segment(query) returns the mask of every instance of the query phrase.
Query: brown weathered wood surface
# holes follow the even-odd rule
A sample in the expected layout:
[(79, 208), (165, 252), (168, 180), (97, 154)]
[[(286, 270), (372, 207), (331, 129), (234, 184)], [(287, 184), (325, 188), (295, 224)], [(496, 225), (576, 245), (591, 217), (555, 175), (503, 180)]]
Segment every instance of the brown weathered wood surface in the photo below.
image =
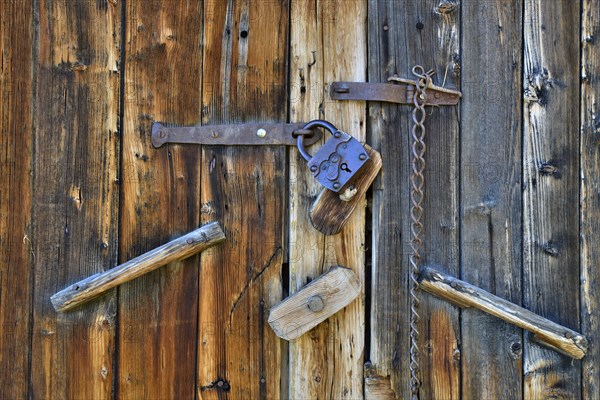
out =
[[(176, 124), (189, 125), (197, 123), (201, 113), (200, 96), (202, 69), (202, 36), (203, 6), (198, 2), (153, 0), (118, 2), (124, 4), (123, 71), (123, 115), (122, 160), (120, 177), (122, 190), (120, 216), (120, 261), (124, 262), (200, 226), (200, 147), (170, 145), (157, 150), (151, 144), (151, 125), (153, 121), (169, 121)], [(119, 321), (116, 396), (125, 399), (154, 398), (194, 398), (196, 383), (196, 363), (199, 257), (195, 256), (169, 265), (121, 286), (119, 291)]]
[[(434, 83), (463, 90), (460, 106), (429, 107), (427, 121), (427, 191), (424, 263), (476, 285), (589, 338), (588, 354), (579, 362), (536, 343), (531, 334), (475, 310), (462, 310), (422, 292), (420, 339), (424, 399), (553, 398), (595, 399), (600, 397), (598, 269), (599, 193), (597, 92), (600, 58), (596, 53), (600, 7), (594, 0), (461, 0), (147, 0), (1, 0), (0, 5), (0, 122), (0, 394), (1, 398), (408, 398), (408, 223), (410, 106), (371, 102), (330, 100), (328, 86), (332, 81), (385, 82), (390, 75), (413, 79), (410, 68), (417, 63), (437, 71)], [(312, 227), (308, 212), (322, 189), (293, 148), (263, 146), (215, 147), (171, 143), (156, 150), (151, 143), (151, 122), (182, 126), (243, 122), (301, 123), (324, 117), (382, 153), (382, 172), (341, 233), (327, 238)], [(220, 220), (229, 237), (222, 247), (154, 271), (105, 294), (72, 312), (56, 314), (49, 296), (70, 283), (111, 268), (213, 220)], [(267, 323), (268, 309), (339, 263), (354, 270), (364, 290), (354, 302), (292, 343), (278, 339)]]
[(582, 334), (591, 338), (587, 355), (582, 361), (582, 399), (596, 399), (600, 398), (600, 337), (600, 271), (600, 249), (598, 245), (600, 238), (600, 129), (598, 123), (598, 96), (600, 96), (600, 51), (598, 47), (597, 37), (600, 30), (600, 4), (592, 0), (583, 1), (581, 39), (582, 48), (581, 75), (581, 138), (580, 149), (581, 190), (580, 197), (581, 205), (580, 220), (581, 234), (580, 238), (581, 282), (581, 309), (580, 318)]
[[(467, 32), (463, 36), (461, 56), (463, 101), (461, 105), (461, 241), (461, 278), (494, 294), (521, 305), (522, 193), (521, 189), (522, 151), (522, 108), (520, 99), (522, 88), (522, 1), (487, 0), (464, 2), (462, 8), (462, 32)], [(523, 347), (522, 330), (478, 311), (464, 309), (461, 314), (461, 338), (462, 394), (463, 398), (501, 399), (518, 398), (522, 390), (522, 359)]]
[(96, 297), (117, 286), (135, 279), (167, 264), (187, 258), (225, 240), (225, 235), (217, 222), (213, 222), (134, 258), (109, 270), (95, 274), (71, 285), (51, 296), (51, 301), (56, 311), (65, 311), (76, 307)]
[(464, 308), (472, 307), (524, 329), (534, 334), (536, 339), (547, 346), (579, 360), (585, 356), (588, 346), (587, 339), (579, 333), (542, 317), (507, 300), (492, 294), (478, 287), (430, 268), (424, 268), (421, 273), (420, 285), (424, 290), (452, 303)]
[[(197, 364), (197, 397), (204, 399), (230, 398), (268, 399), (281, 397), (281, 375), (287, 366), (281, 363), (284, 346), (267, 324), (268, 309), (282, 299), (282, 265), (285, 248), (284, 239), (286, 171), (286, 149), (281, 146), (259, 148), (255, 146), (205, 146), (202, 155), (202, 188), (203, 220), (215, 218), (223, 223), (228, 240), (209, 254), (203, 254), (200, 280), (199, 337)], [(202, 90), (203, 124), (230, 123), (249, 121), (284, 122), (287, 112), (287, 70), (289, 19), (289, 4), (287, 0), (274, 2), (255, 0), (239, 2), (230, 1), (205, 2), (203, 86)]]
[(29, 390), (31, 351), (30, 345), (32, 273), (30, 266), (33, 259), (31, 235), (32, 209), (32, 181), (30, 171), (33, 147), (33, 97), (35, 81), (32, 74), (35, 66), (32, 58), (35, 44), (33, 21), (35, 10), (33, 3), (22, 4), (18, 1), (1, 1), (0, 6), (0, 49), (2, 56), (0, 67), (0, 183), (0, 391), (5, 398), (26, 398)]
[(99, 8), (94, 2), (52, 1), (34, 2), (40, 25), (35, 24), (37, 32), (34, 73), (36, 79), (31, 173), (33, 177), (31, 236), (24, 241), (30, 244), (33, 277), (30, 392), (31, 398), (111, 398), (114, 386), (116, 306), (114, 292), (107, 294), (102, 300), (76, 313), (57, 315), (50, 302), (50, 295), (70, 282), (109, 268), (116, 264), (117, 249), (119, 186), (114, 184), (118, 176), (120, 142), (118, 133), (120, 8), (111, 3)]

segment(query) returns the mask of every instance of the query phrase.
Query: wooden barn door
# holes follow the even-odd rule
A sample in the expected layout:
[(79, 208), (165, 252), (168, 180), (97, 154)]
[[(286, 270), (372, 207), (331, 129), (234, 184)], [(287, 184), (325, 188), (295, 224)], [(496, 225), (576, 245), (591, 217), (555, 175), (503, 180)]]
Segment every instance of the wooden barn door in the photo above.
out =
[[(598, 261), (600, 199), (598, 110), (600, 4), (594, 0), (77, 0), (1, 0), (0, 5), (1, 86), (0, 203), (0, 398), (58, 399), (409, 399), (409, 195), (411, 106), (375, 102), (333, 101), (327, 91), (334, 81), (385, 82), (393, 75), (412, 79), (411, 69), (416, 63), (436, 70), (435, 83), (464, 93), (460, 106), (428, 108), (424, 262), (585, 335), (591, 344), (584, 360), (573, 360), (537, 343), (531, 335), (475, 309), (462, 309), (425, 293), (420, 294), (421, 399), (600, 399)], [(340, 234), (326, 237), (312, 227), (307, 212), (321, 190), (295, 147), (168, 145), (154, 149), (149, 129), (154, 121), (186, 126), (254, 122), (304, 122), (324, 118), (382, 153), (383, 170)], [(228, 238), (224, 244), (136, 279), (69, 313), (55, 313), (48, 297), (79, 279), (110, 268), (215, 219), (221, 223)], [(269, 309), (336, 265), (352, 268), (362, 284), (361, 294), (351, 304), (295, 341), (279, 340), (267, 323)]]

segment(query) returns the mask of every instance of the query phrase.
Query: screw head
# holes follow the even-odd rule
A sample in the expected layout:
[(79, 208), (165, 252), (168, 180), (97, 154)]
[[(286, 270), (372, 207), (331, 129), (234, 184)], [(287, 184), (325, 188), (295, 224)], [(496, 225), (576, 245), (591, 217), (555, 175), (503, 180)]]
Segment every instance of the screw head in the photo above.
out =
[(313, 165), (310, 167), (310, 171), (315, 172), (317, 171), (318, 167), (315, 165)]
[(334, 137), (336, 138), (340, 138), (341, 136), (341, 132), (337, 131), (334, 133)]
[(340, 184), (337, 182), (336, 181), (333, 185), (334, 189), (338, 189), (340, 188)]
[(363, 153), (359, 155), (359, 159), (361, 160), (365, 160), (367, 157), (368, 156), (364, 153)]
[(166, 135), (165, 131), (163, 130), (162, 129), (159, 133), (159, 137), (162, 138), (164, 138)]
[(211, 133), (211, 137), (213, 138), (217, 138), (219, 137), (219, 133), (215, 131), (212, 131)]
[(263, 138), (267, 135), (267, 133), (265, 129), (261, 128), (259, 129), (258, 129), (256, 133), (258, 137)]
[(340, 158), (339, 154), (335, 153), (331, 155), (331, 161), (334, 162), (334, 163), (339, 161), (340, 159)]

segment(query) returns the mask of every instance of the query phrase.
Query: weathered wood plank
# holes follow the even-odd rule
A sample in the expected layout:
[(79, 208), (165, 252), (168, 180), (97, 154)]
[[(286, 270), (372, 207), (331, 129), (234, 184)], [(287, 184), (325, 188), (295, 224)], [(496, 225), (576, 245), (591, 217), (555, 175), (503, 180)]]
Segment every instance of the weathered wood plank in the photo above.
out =
[[(124, 262), (198, 227), (200, 210), (200, 147), (169, 145), (157, 150), (151, 146), (151, 123), (155, 120), (181, 125), (196, 124), (200, 117), (200, 97), (202, 61), (201, 45), (202, 41), (203, 7), (199, 2), (154, 0), (150, 1), (125, 1), (125, 55), (123, 145), (120, 261)], [(119, 287), (119, 375), (117, 385), (118, 398), (126, 399), (153, 398), (194, 398), (196, 378), (198, 256), (171, 264)]]
[[(520, 100), (522, 65), (522, 1), (489, 0), (462, 2), (462, 32), (469, 32), (463, 36), (461, 56), (462, 62), (462, 88), (464, 100), (461, 107), (461, 229), (462, 279), (517, 304), (521, 304), (522, 222), (521, 159), (522, 155), (521, 106)], [(461, 322), (462, 342), (462, 396), (466, 398), (518, 398), (522, 392), (522, 330), (474, 310), (463, 310)]]
[[(579, 29), (573, 29), (580, 22), (580, 8), (571, 1), (526, 0), (524, 11), (524, 119), (523, 178), (524, 197), (523, 278), (523, 307), (570, 328), (578, 329), (579, 325), (579, 204), (579, 100)], [(531, 399), (552, 397), (581, 398), (581, 363), (535, 344), (527, 335), (524, 341), (524, 398)]]
[(600, 51), (598, 47), (597, 38), (600, 33), (600, 4), (592, 0), (584, 0), (583, 4), (581, 38), (582, 42), (581, 81), (581, 141), (580, 145), (581, 191), (580, 199), (581, 205), (580, 221), (581, 233), (580, 237), (581, 271), (581, 333), (591, 339), (587, 354), (582, 363), (582, 399), (600, 399), (600, 345), (597, 340), (600, 336), (600, 269), (598, 265), (600, 258), (600, 250), (597, 245), (600, 241), (600, 128), (598, 124), (598, 98), (600, 94)]
[(33, 3), (22, 4), (19, 0), (0, 2), (0, 51), (3, 56), (0, 65), (0, 163), (0, 384), (3, 398), (27, 398), (29, 373), (30, 349), (31, 267), (33, 256), (31, 249), (31, 201), (32, 191), (30, 171), (32, 156), (32, 129), (33, 89), (35, 84), (32, 73), (33, 67), (34, 31), (33, 22), (34, 8)]
[(37, 79), (34, 135), (33, 180), (33, 221), (31, 238), (25, 241), (31, 245), (34, 276), (31, 378), (31, 398), (112, 398), (114, 371), (115, 298), (114, 291), (75, 313), (57, 315), (50, 302), (50, 295), (66, 284), (115, 265), (117, 260), (117, 223), (119, 191), (115, 181), (118, 175), (119, 153), (118, 121), (119, 101), (119, 76), (120, 8), (110, 1), (99, 8), (97, 2), (61, 0), (55, 1), (40, 0), (37, 4), (39, 8), (39, 41), (35, 73)]
[[(286, 149), (282, 146), (247, 147), (237, 146), (205, 146), (203, 150), (202, 192), (203, 220), (218, 219), (223, 224), (228, 240), (220, 246), (202, 254), (200, 289), (197, 397), (204, 399), (228, 398), (261, 399), (280, 398), (282, 344), (267, 323), (268, 309), (280, 301), (282, 296), (282, 266), (284, 250), (286, 167)], [(287, 114), (287, 53), (289, 18), (289, 1), (266, 1), (260, 0), (205, 2), (204, 49), (204, 66), (202, 100), (204, 124), (262, 121), (284, 122)]]
[[(326, 84), (335, 81), (366, 81), (366, 3), (361, 0), (312, 1), (306, 0), (293, 0), (291, 16), (292, 23), (290, 83), (291, 93), (291, 121), (306, 121), (320, 117), (331, 120), (338, 128), (352, 135), (361, 141), (365, 140), (365, 103), (334, 102), (323, 96)], [(364, 308), (364, 289), (357, 300), (331, 318), (290, 344), (290, 371), (289, 398), (360, 398), (363, 394)], [(365, 199), (361, 201), (340, 234), (325, 238), (311, 226), (307, 213), (322, 188), (312, 176), (301, 156), (294, 150), (290, 156), (290, 294), (296, 292), (309, 281), (316, 278), (333, 265), (344, 265), (354, 270), (364, 288), (364, 233)]]
[[(535, 335), (536, 339), (551, 348), (577, 359), (581, 359), (585, 356), (588, 346), (587, 339), (579, 333), (540, 316), (509, 301), (486, 291), (478, 287), (430, 268), (426, 268), (421, 271), (420, 285), (423, 289), (461, 307), (472, 307), (527, 330)], [(519, 393), (518, 388), (514, 388), (511, 392), (513, 396)]]
[[(373, 192), (373, 247), (370, 364), (367, 383), (381, 385), (381, 380), (388, 380), (397, 397), (408, 398), (409, 358), (408, 258), (409, 254), (409, 195), (411, 107), (369, 103), (369, 141), (382, 155), (384, 164), (381, 177), (376, 182)], [(369, 1), (369, 82), (384, 82), (394, 74), (407, 78), (413, 78), (411, 70), (415, 64), (422, 64), (426, 69), (435, 68), (438, 74), (437, 84), (457, 87), (460, 79), (459, 33), (460, 29), (460, 10), (456, 3), (427, 0), (400, 2), (393, 0)], [(426, 169), (425, 240), (422, 262), (440, 265), (447, 273), (458, 274), (458, 107), (441, 107), (429, 110), (426, 123), (427, 165)], [(422, 398), (460, 398), (460, 379), (458, 310), (451, 305), (424, 294), (421, 303), (420, 343), (423, 387), (421, 392)]]

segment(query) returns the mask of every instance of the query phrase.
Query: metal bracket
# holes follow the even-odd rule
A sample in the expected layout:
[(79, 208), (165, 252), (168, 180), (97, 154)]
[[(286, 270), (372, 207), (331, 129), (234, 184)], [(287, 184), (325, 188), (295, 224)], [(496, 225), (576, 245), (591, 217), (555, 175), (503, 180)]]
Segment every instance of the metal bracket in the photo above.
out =
[(315, 129), (308, 134), (302, 131), (303, 123), (286, 124), (282, 123), (256, 123), (182, 127), (167, 127), (160, 123), (156, 122), (152, 126), (152, 144), (157, 148), (166, 143), (177, 143), (211, 145), (283, 145), (296, 146), (297, 137), (294, 133), (302, 134), (306, 145), (314, 144), (321, 139), (322, 133)]
[[(330, 86), (330, 97), (334, 100), (358, 100), (387, 102), (399, 104), (413, 104), (414, 100), (415, 89), (417, 85), (416, 81), (393, 76), (387, 80), (391, 82), (396, 82), (400, 84), (387, 83), (333, 82)], [(458, 104), (462, 94), (461, 92), (437, 86), (430, 83), (427, 87), (427, 97), (424, 104), (428, 106), (449, 106)]]

